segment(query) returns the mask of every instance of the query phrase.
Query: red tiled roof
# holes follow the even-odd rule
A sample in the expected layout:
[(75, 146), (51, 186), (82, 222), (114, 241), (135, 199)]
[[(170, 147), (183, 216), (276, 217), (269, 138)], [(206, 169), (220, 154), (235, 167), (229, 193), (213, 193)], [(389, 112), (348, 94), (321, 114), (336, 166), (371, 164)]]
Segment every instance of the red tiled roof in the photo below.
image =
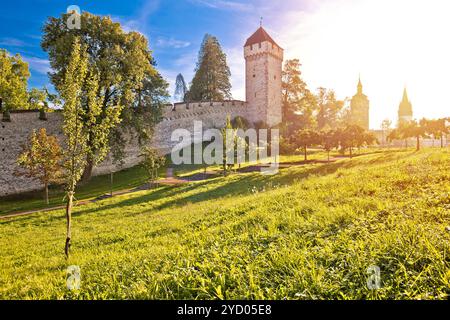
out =
[(261, 43), (265, 41), (267, 41), (279, 47), (278, 45), (265, 30), (261, 27), (253, 34), (253, 35), (248, 38), (244, 46), (244, 47), (259, 43)]

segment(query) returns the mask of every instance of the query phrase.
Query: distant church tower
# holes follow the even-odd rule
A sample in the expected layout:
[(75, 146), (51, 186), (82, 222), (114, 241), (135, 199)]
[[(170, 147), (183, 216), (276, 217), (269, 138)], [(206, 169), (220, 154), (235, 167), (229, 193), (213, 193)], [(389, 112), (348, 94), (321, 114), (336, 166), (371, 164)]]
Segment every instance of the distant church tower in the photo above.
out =
[(249, 109), (250, 120), (254, 122), (262, 121), (266, 123), (270, 126), (274, 126), (282, 122), (282, 70), (283, 54), (284, 50), (279, 46), (261, 26), (252, 36), (248, 38), (244, 46), (244, 55), (246, 62), (246, 99)]
[(406, 88), (405, 87), (402, 100), (399, 106), (398, 114), (398, 118), (399, 124), (403, 122), (408, 122), (413, 120), (413, 111), (411, 102), (409, 101)]
[(366, 130), (369, 130), (369, 101), (366, 95), (363, 94), (363, 87), (360, 78), (357, 87), (357, 94), (352, 98), (350, 106), (351, 112), (351, 120), (352, 124), (358, 125)]

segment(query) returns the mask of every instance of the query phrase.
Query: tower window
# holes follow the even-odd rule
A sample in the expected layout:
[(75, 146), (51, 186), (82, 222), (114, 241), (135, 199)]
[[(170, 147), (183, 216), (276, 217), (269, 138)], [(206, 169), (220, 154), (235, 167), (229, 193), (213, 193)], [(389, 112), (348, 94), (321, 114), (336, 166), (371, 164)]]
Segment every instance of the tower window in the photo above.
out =
[(275, 76), (277, 75), (274, 75), (274, 79), (275, 81), (277, 77)]
[(256, 99), (256, 93), (255, 91), (254, 96)]
[(253, 78), (257, 77), (255, 76), (257, 75), (253, 74)]
[(259, 48), (261, 48), (261, 43), (259, 43)]

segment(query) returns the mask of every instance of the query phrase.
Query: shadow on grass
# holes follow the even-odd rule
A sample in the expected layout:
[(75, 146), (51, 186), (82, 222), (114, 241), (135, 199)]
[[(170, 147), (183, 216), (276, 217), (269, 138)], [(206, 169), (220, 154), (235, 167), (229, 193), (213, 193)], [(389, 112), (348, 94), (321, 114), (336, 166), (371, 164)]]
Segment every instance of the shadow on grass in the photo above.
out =
[[(125, 200), (104, 205), (100, 205), (93, 208), (75, 210), (73, 214), (74, 217), (86, 214), (90, 214), (112, 209), (117, 209), (160, 201), (164, 199), (175, 199), (150, 206), (144, 212), (150, 212), (175, 207), (181, 207), (191, 203), (198, 203), (219, 198), (247, 195), (252, 193), (251, 189), (254, 187), (262, 187), (269, 183), (273, 185), (284, 185), (303, 180), (311, 176), (323, 176), (330, 175), (341, 169), (350, 169), (356, 167), (364, 167), (368, 165), (380, 164), (392, 161), (408, 158), (414, 155), (414, 152), (410, 152), (399, 155), (398, 151), (393, 150), (386, 152), (376, 158), (361, 162), (348, 159), (326, 164), (311, 164), (307, 167), (297, 166), (290, 169), (283, 167), (280, 171), (295, 169), (302, 170), (291, 174), (282, 174), (271, 176), (267, 176), (255, 173), (251, 173), (231, 175), (234, 179), (226, 183), (202, 192), (189, 195), (188, 192), (219, 181), (220, 177), (178, 186), (168, 186), (160, 187), (151, 192)], [(25, 222), (33, 217), (29, 216), (15, 218), (13, 222)], [(45, 222), (50, 222), (54, 220), (65, 219), (64, 215), (59, 216), (53, 215)], [(139, 214), (143, 212), (135, 212), (127, 215)], [(12, 221), (10, 220), (0, 222), (1, 223), (7, 223)]]

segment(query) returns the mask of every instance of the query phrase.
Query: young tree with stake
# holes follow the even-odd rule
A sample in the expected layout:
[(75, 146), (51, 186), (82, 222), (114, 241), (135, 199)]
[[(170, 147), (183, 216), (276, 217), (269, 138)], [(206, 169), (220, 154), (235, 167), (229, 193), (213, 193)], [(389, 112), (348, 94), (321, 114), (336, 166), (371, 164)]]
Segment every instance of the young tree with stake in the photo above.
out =
[[(59, 88), (59, 92), (64, 103), (63, 112), (63, 132), (65, 136), (64, 162), (66, 190), (66, 209), (67, 231), (65, 250), (66, 257), (69, 257), (71, 241), (72, 210), (76, 186), (80, 180), (85, 169), (88, 155), (93, 158), (94, 164), (101, 162), (105, 157), (108, 151), (108, 145), (106, 141), (113, 126), (120, 114), (121, 106), (102, 110), (101, 100), (97, 95), (99, 87), (98, 74), (94, 68), (88, 69), (88, 57), (85, 46), (81, 46), (79, 39), (75, 37), (68, 66), (64, 76), (64, 80)], [(98, 117), (103, 111), (106, 118), (111, 118), (115, 121), (97, 121)], [(88, 143), (90, 136), (97, 138)]]

